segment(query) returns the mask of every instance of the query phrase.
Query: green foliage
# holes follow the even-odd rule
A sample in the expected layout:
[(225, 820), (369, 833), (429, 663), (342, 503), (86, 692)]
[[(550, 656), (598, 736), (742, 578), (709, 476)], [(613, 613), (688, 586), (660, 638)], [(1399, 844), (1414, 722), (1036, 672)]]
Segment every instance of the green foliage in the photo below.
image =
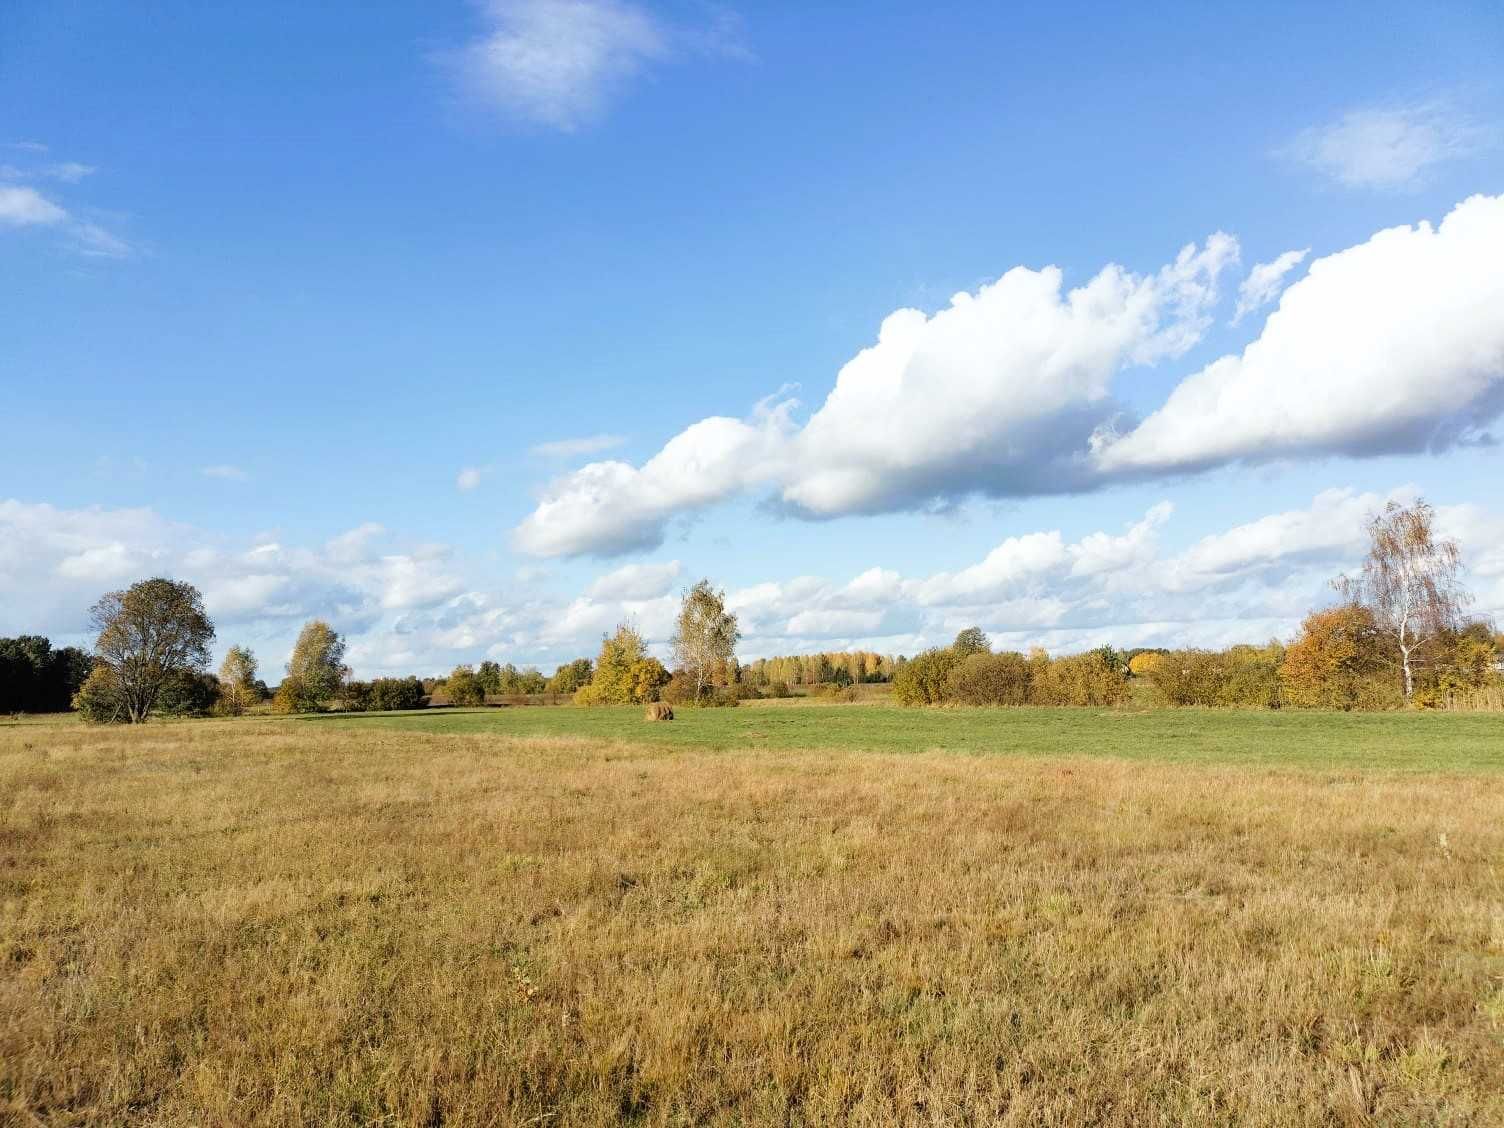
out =
[(284, 682), (284, 688), (290, 680), (294, 685), (289, 704), (296, 706), (287, 711), (310, 712), (321, 710), (338, 695), (342, 681), (348, 678), (349, 672), (343, 663), (347, 643), (323, 620), (311, 620), (302, 628), (287, 667), (288, 678)]
[(67, 711), (92, 669), (94, 659), (86, 652), (74, 647), (53, 650), (49, 639), (38, 635), (0, 639), (0, 713), (46, 713)]
[(219, 700), (221, 691), (218, 679), (214, 674), (200, 671), (178, 670), (169, 675), (162, 687), (156, 702), (156, 711), (164, 715), (180, 717), (199, 717), (208, 715)]
[(621, 623), (614, 634), (604, 639), (595, 666), (595, 672), (591, 681), (576, 692), (574, 701), (583, 705), (600, 705), (640, 703), (642, 699), (637, 696), (639, 682), (648, 677), (639, 666), (647, 657), (645, 640), (631, 623)]
[(553, 677), (549, 679), (545, 686), (545, 692), (572, 694), (590, 683), (594, 669), (593, 662), (588, 658), (581, 658), (558, 667)]
[(107, 593), (91, 608), (90, 619), (99, 632), (95, 645), (96, 660), (109, 666), (114, 676), (107, 682), (119, 696), (121, 709), (132, 724), (144, 721), (156, 705), (158, 697), (167, 681), (180, 672), (199, 672), (207, 665), (215, 630), (204, 610), (201, 593), (190, 584), (163, 578), (154, 578), (138, 582), (126, 590)]
[(953, 642), (951, 649), (960, 656), (966, 656), (990, 651), (991, 645), (987, 635), (978, 627), (973, 626), (960, 631)]
[(444, 694), (452, 705), (461, 706), (477, 706), (484, 703), (485, 691), (479, 679), (469, 665), (459, 665), (446, 679), (444, 685)]
[(74, 698), (72, 704), (84, 722), (94, 724), (126, 723), (130, 720), (126, 713), (123, 698), (113, 672), (109, 666), (102, 663), (95, 665)]
[(425, 694), (424, 687), (416, 676), (402, 678), (378, 678), (371, 682), (370, 709), (376, 711), (393, 711), (418, 709), (423, 707)]

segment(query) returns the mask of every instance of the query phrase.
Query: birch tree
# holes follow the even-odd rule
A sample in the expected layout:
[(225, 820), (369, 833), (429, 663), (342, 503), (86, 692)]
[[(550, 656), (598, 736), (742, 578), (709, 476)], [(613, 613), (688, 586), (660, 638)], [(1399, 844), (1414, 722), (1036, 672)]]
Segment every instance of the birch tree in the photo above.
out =
[(1462, 610), (1471, 600), (1459, 583), (1460, 555), (1456, 541), (1436, 538), (1433, 508), (1422, 499), (1407, 507), (1390, 501), (1382, 513), (1372, 516), (1367, 527), (1371, 544), (1360, 575), (1340, 578), (1335, 585), (1345, 599), (1370, 610), (1377, 630), (1394, 650), (1402, 675), (1404, 696), (1407, 703), (1414, 696), (1416, 668), (1432, 660), (1435, 645), (1460, 625)]
[(223, 711), (231, 715), (239, 715), (258, 700), (260, 696), (255, 684), (257, 669), (257, 661), (253, 653), (247, 648), (233, 645), (227, 653), (218, 674), (221, 688), (220, 706)]
[(741, 636), (736, 616), (725, 609), (724, 592), (713, 589), (708, 580), (701, 580), (685, 593), (671, 644), (675, 661), (695, 686), (695, 700), (699, 701), (715, 669), (722, 666), (729, 667), (734, 659), (734, 649)]

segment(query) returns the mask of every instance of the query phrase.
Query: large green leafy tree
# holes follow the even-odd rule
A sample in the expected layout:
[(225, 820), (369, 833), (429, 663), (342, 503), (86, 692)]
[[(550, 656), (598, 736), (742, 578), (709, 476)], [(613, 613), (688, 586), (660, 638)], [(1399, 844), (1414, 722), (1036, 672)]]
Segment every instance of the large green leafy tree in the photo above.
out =
[(100, 684), (107, 685), (118, 707), (115, 714), (132, 723), (144, 722), (169, 682), (180, 675), (201, 673), (208, 662), (215, 629), (203, 606), (202, 596), (192, 584), (163, 578), (140, 581), (126, 590), (107, 593), (91, 609), (91, 620), (99, 632), (95, 645), (96, 661), (106, 670)]
[(299, 712), (317, 711), (335, 697), (350, 671), (344, 664), (346, 642), (323, 620), (311, 620), (302, 628), (287, 667), (287, 676), (292, 688), (284, 696), (285, 706)]
[(87, 652), (74, 647), (53, 650), (49, 639), (41, 636), (21, 636), (13, 638), (0, 639), (0, 713), (30, 712), (39, 713), (66, 711), (91, 669), (94, 660)]

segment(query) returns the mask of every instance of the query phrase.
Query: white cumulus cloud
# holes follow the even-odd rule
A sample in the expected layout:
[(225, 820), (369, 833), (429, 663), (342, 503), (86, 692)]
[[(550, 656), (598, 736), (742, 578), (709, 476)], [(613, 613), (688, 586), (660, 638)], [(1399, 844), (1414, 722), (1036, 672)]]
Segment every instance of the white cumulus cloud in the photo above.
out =
[(1088, 442), (1093, 433), (1122, 410), (1111, 395), (1111, 379), (1122, 369), (1181, 355), (1206, 332), (1222, 272), (1238, 258), (1237, 241), (1218, 232), (1202, 247), (1186, 246), (1171, 264), (1146, 277), (1111, 264), (1081, 286), (1067, 291), (1060, 268), (1016, 268), (974, 293), (961, 293), (934, 316), (906, 308), (885, 318), (875, 343), (844, 365), (829, 396), (802, 428), (792, 418), (797, 401), (766, 399), (748, 419), (714, 416), (689, 426), (641, 467), (617, 460), (592, 463), (551, 483), (513, 538), (520, 549), (539, 556), (618, 553), (658, 546), (671, 519), (752, 489), (771, 488), (780, 505), (803, 516), (820, 517), (921, 508), (978, 493), (999, 496), (1071, 491), (1089, 484)]
[(1358, 455), (1436, 450), (1484, 436), (1483, 429), (1504, 404), (1504, 197), (1476, 196), (1458, 205), (1436, 228), (1427, 222), (1379, 232), (1363, 244), (1314, 261), (1306, 277), (1288, 287), (1260, 336), (1239, 355), (1222, 357), (1182, 382), (1163, 405), (1124, 437), (1100, 443), (1096, 461), (1102, 472), (1191, 470), (1236, 460), (1254, 461), (1326, 454)]

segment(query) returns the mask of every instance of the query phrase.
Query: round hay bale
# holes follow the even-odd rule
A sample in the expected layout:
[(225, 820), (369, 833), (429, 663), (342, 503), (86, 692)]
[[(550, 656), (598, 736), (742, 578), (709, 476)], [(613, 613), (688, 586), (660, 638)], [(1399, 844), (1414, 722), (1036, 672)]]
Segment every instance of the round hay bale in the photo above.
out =
[(664, 702), (653, 702), (647, 704), (644, 719), (648, 721), (670, 721), (674, 719), (674, 714), (671, 706)]

